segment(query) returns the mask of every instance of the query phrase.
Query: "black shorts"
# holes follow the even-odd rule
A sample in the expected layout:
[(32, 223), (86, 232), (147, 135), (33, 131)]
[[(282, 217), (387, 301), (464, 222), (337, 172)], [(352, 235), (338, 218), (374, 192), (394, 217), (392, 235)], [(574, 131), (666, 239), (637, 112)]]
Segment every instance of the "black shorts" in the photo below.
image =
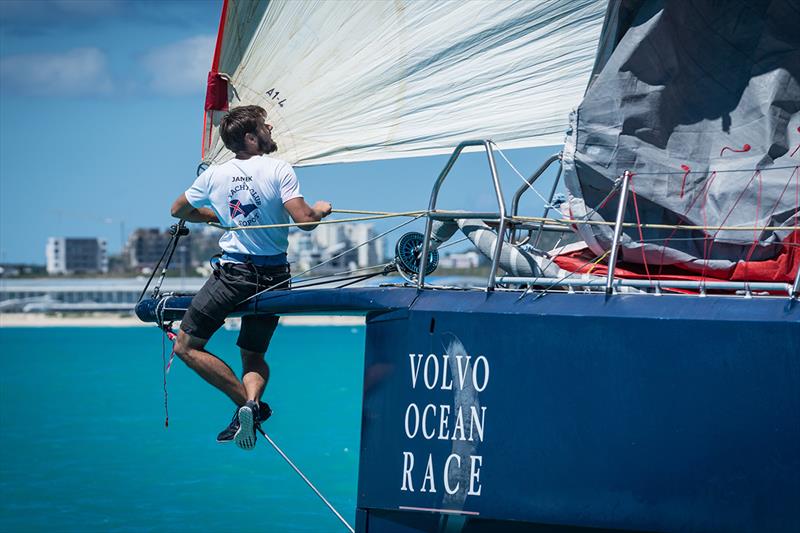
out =
[[(226, 263), (218, 268), (195, 296), (180, 325), (181, 330), (194, 337), (207, 340), (222, 326), (227, 316), (241, 303), (258, 292), (269, 288), (279, 283), (284, 282), (273, 290), (288, 290), (290, 275), (288, 265), (281, 267), (257, 267), (250, 264)], [(274, 315), (247, 315), (242, 318), (240, 333), (237, 342), (238, 347), (254, 352), (265, 353), (278, 323), (278, 317)]]

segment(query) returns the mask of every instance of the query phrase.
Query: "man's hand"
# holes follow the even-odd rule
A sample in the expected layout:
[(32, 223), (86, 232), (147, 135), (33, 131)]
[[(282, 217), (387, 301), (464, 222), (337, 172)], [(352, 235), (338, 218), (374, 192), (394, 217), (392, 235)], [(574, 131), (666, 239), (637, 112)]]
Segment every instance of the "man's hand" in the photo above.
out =
[(331, 214), (332, 210), (332, 203), (325, 201), (319, 201), (314, 204), (313, 209), (316, 212), (320, 215), (320, 219), (324, 218)]
[(309, 223), (319, 222), (319, 221), (330, 214), (332, 209), (331, 204), (325, 201), (316, 202), (313, 207), (309, 206), (302, 197), (297, 197), (289, 200), (284, 203), (284, 207), (294, 221), (294, 222), (304, 224), (299, 228), (306, 231), (312, 231), (317, 225)]

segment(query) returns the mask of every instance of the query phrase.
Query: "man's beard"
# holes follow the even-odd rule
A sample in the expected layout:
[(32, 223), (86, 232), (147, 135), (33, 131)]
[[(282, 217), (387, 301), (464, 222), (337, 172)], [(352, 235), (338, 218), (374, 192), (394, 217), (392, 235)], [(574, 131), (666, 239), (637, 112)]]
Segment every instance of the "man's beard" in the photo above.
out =
[(269, 154), (274, 152), (278, 150), (278, 146), (275, 142), (270, 139), (259, 138), (259, 149), (265, 154)]

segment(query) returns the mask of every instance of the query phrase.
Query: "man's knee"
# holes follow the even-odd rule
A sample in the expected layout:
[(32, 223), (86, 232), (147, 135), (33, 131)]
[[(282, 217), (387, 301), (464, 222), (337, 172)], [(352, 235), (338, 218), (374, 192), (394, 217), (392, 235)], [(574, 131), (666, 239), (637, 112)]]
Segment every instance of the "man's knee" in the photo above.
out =
[(246, 371), (250, 369), (257, 369), (266, 367), (268, 371), (268, 365), (265, 360), (265, 352), (256, 352), (240, 348), (243, 368)]
[(174, 350), (176, 355), (187, 364), (191, 365), (192, 355), (192, 351), (198, 349), (202, 349), (207, 341), (205, 340), (194, 337), (180, 330), (174, 345)]

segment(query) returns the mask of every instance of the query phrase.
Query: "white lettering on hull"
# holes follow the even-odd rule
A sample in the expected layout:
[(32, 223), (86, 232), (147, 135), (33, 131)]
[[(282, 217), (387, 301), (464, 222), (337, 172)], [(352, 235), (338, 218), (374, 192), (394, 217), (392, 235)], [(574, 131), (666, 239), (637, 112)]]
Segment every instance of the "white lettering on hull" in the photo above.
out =
[[(410, 384), (412, 390), (433, 391), (455, 391), (454, 405), (431, 403), (419, 404), (412, 402), (406, 407), (404, 423), (405, 435), (409, 440), (449, 440), (455, 442), (481, 443), (485, 440), (486, 417), (487, 407), (478, 404), (476, 394), (486, 390), (490, 381), (490, 361), (484, 356), (461, 355), (409, 353)], [(437, 493), (437, 485), (442, 486), (449, 497), (465, 490), (467, 496), (480, 496), (482, 491), (480, 476), (484, 456), (473, 453), (451, 453), (443, 460), (429, 453), (423, 461), (416, 460), (414, 452), (404, 450), (401, 491), (414, 493), (416, 480), (419, 492)], [(478, 450), (473, 443), (471, 451)], [(424, 466), (415, 469), (415, 464)], [(464, 398), (473, 398), (465, 402)]]

